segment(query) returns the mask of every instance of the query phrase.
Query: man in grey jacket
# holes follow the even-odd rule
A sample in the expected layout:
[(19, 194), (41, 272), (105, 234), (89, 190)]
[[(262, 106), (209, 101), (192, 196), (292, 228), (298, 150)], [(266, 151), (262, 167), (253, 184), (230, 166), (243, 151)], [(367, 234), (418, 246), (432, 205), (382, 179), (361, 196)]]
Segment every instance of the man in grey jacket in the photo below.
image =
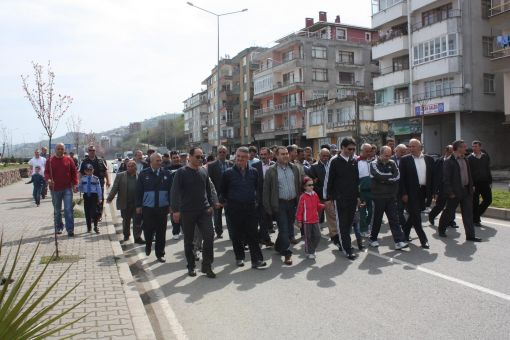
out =
[(278, 236), (275, 245), (275, 250), (285, 257), (284, 263), (287, 265), (292, 265), (292, 252), (290, 248), (290, 240), (294, 238), (294, 223), (297, 204), (297, 200), (301, 191), (301, 184), (304, 176), (301, 170), (296, 165), (291, 163), (289, 159), (289, 153), (286, 147), (280, 145), (276, 151), (277, 163), (269, 167), (264, 178), (263, 199), (263, 204), (266, 211), (269, 215), (276, 216), (278, 227)]
[(111, 190), (107, 198), (107, 202), (111, 203), (117, 194), (116, 206), (117, 210), (120, 210), (123, 221), (123, 227), (124, 241), (129, 241), (131, 224), (131, 220), (133, 220), (133, 230), (134, 242), (138, 244), (145, 244), (145, 241), (141, 238), (142, 230), (140, 224), (140, 218), (137, 218), (135, 201), (136, 191), (137, 170), (135, 161), (132, 160), (127, 163), (126, 171), (118, 173), (115, 178), (115, 180)]
[(390, 228), (395, 244), (395, 248), (398, 250), (408, 247), (408, 244), (404, 241), (405, 237), (399, 223), (398, 214), (397, 198), (398, 188), (398, 182), (400, 178), (399, 170), (394, 161), (390, 159), (392, 155), (391, 147), (387, 146), (383, 146), (380, 150), (380, 155), (377, 159), (370, 163), (371, 189), (372, 198), (375, 204), (373, 224), (370, 239), (370, 246), (375, 247), (379, 246), (377, 239), (381, 225), (383, 215), (385, 212), (389, 222)]

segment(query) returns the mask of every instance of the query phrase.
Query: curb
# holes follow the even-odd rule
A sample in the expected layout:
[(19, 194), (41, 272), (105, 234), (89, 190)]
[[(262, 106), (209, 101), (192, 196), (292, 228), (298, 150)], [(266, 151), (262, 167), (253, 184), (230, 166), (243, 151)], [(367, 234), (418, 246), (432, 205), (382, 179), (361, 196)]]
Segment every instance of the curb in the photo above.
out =
[(129, 311), (132, 321), (137, 339), (145, 339), (149, 340), (156, 339), (156, 336), (152, 327), (143, 303), (137, 290), (135, 281), (132, 275), (128, 264), (116, 235), (115, 227), (110, 222), (107, 225), (110, 242), (115, 257), (118, 270), (126, 298)]
[(489, 206), (483, 215), (483, 217), (505, 220), (509, 221), (510, 219), (510, 209), (499, 208), (490, 207)]

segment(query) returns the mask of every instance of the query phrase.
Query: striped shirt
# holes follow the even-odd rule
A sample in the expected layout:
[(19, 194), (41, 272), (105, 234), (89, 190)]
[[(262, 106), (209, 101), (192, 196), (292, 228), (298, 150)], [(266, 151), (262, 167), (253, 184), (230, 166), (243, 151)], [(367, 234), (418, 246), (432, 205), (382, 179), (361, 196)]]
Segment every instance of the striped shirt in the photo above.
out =
[(294, 182), (294, 175), (292, 169), (288, 166), (283, 167), (279, 163), (277, 166), (278, 183), (279, 195), (279, 199), (288, 200), (296, 198), (297, 195)]

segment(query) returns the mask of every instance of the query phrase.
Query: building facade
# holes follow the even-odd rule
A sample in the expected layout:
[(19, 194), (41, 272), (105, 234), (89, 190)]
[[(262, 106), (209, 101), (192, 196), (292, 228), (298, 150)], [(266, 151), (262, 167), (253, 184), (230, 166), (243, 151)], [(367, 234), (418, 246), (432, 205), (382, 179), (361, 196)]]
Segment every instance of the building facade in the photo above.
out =
[(199, 146), (203, 148), (204, 152), (210, 152), (212, 148), (208, 140), (208, 106), (207, 91), (202, 91), (196, 94), (193, 94), (183, 102), (184, 106), (183, 112), (184, 114), (184, 132), (186, 139), (186, 146), (191, 147), (195, 147)]
[[(387, 120), (398, 142), (405, 142), (414, 137), (421, 137), (426, 152), (440, 154), (443, 147), (456, 139), (462, 138), (469, 142), (474, 139), (481, 139), (487, 151), (496, 150), (499, 143), (508, 138), (510, 132), (509, 127), (502, 124), (505, 120), (503, 100), (503, 77), (493, 71), (491, 51), (493, 36), (487, 10), (490, 4), (488, 0), (373, 0), (372, 26), (379, 31), (380, 40), (372, 47), (372, 57), (379, 62), (380, 75), (374, 79), (375, 102), (374, 115), (375, 120)], [(502, 166), (510, 164), (510, 156), (492, 152), (493, 165)]]
[[(319, 12), (319, 21), (315, 23), (311, 17), (306, 19), (304, 29), (277, 40), (275, 46), (257, 55), (259, 68), (253, 73), (255, 110), (254, 111), (254, 143), (267, 146), (276, 144), (285, 145), (296, 143), (302, 146), (313, 146), (316, 151), (319, 145), (325, 143), (336, 143), (338, 138), (346, 134), (340, 126), (340, 121), (347, 118), (354, 108), (354, 101), (343, 101), (346, 97), (356, 96), (359, 92), (370, 93), (372, 77), (378, 68), (371, 63), (370, 52), (371, 41), (377, 40), (377, 32), (372, 29), (341, 24), (339, 15), (334, 22), (328, 22), (326, 12)], [(325, 97), (325, 103), (313, 101)], [(318, 106), (313, 106), (308, 110), (307, 103)], [(326, 104), (332, 106), (325, 109)], [(334, 122), (339, 122), (337, 127)]]

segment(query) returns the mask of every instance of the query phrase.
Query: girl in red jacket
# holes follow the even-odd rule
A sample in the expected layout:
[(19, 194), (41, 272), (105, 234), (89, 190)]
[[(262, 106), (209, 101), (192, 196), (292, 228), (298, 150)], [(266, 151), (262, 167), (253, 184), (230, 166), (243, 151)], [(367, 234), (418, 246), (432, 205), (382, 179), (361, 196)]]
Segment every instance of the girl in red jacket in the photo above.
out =
[(304, 191), (301, 195), (299, 201), (296, 214), (296, 219), (300, 228), (304, 228), (305, 250), (308, 259), (315, 259), (315, 251), (320, 241), (321, 235), (319, 224), (319, 212), (324, 209), (324, 204), (321, 204), (318, 196), (313, 189), (313, 180), (308, 177), (304, 177), (303, 181)]

